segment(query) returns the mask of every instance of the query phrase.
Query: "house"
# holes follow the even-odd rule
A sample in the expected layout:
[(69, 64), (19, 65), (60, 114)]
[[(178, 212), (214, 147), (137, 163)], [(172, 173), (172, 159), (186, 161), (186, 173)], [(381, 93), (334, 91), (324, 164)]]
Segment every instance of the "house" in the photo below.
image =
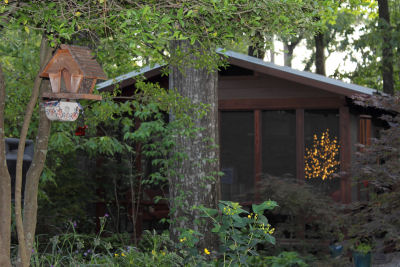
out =
[[(232, 51), (224, 52), (231, 66), (219, 72), (218, 82), (221, 168), (225, 175), (221, 180), (222, 200), (250, 201), (257, 198), (257, 183), (264, 179), (268, 179), (268, 175), (291, 177), (299, 181), (313, 183), (313, 179), (305, 179), (305, 150), (312, 145), (314, 137), (328, 130), (331, 138), (337, 138), (340, 145), (339, 154), (341, 177), (325, 180), (324, 190), (336, 200), (346, 204), (361, 197), (360, 187), (351, 182), (350, 166), (357, 143), (367, 144), (372, 136), (376, 136), (380, 126), (375, 111), (356, 105), (352, 99), (356, 95), (369, 96), (376, 94), (376, 90), (340, 81), (312, 73), (300, 71), (287, 67), (283, 67)], [(162, 87), (168, 88), (168, 77), (161, 75), (162, 66), (156, 65), (152, 67), (145, 67), (141, 71), (128, 73), (97, 85), (98, 90), (112, 90), (117, 83), (124, 95), (133, 94), (136, 75), (143, 75), (150, 81), (160, 83)]]

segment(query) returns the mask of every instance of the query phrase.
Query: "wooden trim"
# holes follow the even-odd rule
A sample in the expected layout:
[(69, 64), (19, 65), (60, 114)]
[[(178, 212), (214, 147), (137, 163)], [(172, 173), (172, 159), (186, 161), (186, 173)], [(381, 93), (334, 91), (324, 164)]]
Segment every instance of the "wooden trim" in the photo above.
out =
[(300, 183), (304, 183), (305, 175), (305, 161), (304, 157), (305, 153), (304, 129), (304, 109), (296, 109), (296, 173), (297, 181)]
[(61, 53), (62, 54), (68, 53), (69, 55), (69, 51), (66, 49), (58, 49), (54, 55), (49, 61), (43, 70), (40, 74), (39, 76), (44, 78), (48, 78), (49, 76), (48, 70), (57, 60), (57, 59)]
[(342, 173), (341, 180), (341, 197), (342, 203), (347, 204), (351, 202), (351, 188), (350, 173), (351, 151), (351, 146), (350, 123), (350, 115), (348, 107), (344, 106), (339, 108), (339, 124), (340, 134), (339, 132), (340, 138), (340, 169)]
[[(89, 90), (89, 93), (92, 94), (96, 85), (97, 79), (93, 79), (92, 82), (91, 86)], [(79, 88), (78, 89), (79, 91)]]
[(255, 110), (254, 113), (254, 132), (255, 136), (254, 141), (254, 151), (255, 155), (254, 160), (254, 182), (255, 201), (258, 202), (260, 201), (260, 196), (258, 188), (261, 181), (262, 169), (262, 111), (260, 110)]
[(79, 99), (98, 100), (102, 100), (102, 96), (101, 95), (87, 94), (66, 93), (58, 93), (44, 92), (42, 95), (43, 98), (62, 99)]
[(243, 60), (234, 58), (229, 56), (228, 61), (231, 65), (234, 65), (251, 70), (283, 79), (306, 85), (334, 93), (340, 95), (342, 95), (350, 97), (356, 93), (363, 95), (367, 95), (365, 94), (356, 92), (351, 89), (346, 88), (342, 86), (329, 83), (312, 78), (302, 76), (298, 74), (283, 71), (283, 70), (268, 67)]
[(314, 98), (289, 98), (267, 99), (225, 99), (219, 100), (219, 110), (250, 110), (263, 109), (267, 110), (278, 109), (336, 109), (345, 104), (345, 98), (337, 97), (318, 97)]
[[(371, 143), (371, 133), (372, 135), (371, 126), (371, 120), (372, 116), (368, 115), (360, 115), (359, 119), (358, 136), (358, 143), (363, 144), (361, 145), (369, 146)], [(357, 200), (360, 201), (361, 199), (361, 181), (357, 181)], [(360, 148), (359, 150), (361, 151), (364, 149)]]
[[(222, 142), (221, 133), (222, 129), (221, 124), (222, 111), (218, 111), (218, 119), (217, 123), (218, 127), (218, 149), (219, 161), (218, 159), (219, 166), (219, 170), (222, 171), (221, 151), (221, 146)], [(218, 177), (218, 181), (219, 181), (216, 186), (217, 186), (217, 190), (216, 188), (217, 194), (217, 200), (222, 200), (222, 187), (221, 180), (222, 176)]]
[(360, 115), (359, 122), (359, 143), (365, 145), (370, 145), (371, 143), (371, 118), (373, 118), (369, 115)]

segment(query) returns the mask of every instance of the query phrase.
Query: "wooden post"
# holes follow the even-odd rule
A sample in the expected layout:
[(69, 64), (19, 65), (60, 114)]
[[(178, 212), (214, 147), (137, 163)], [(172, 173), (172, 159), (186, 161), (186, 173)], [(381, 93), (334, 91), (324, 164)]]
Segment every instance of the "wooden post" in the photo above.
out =
[[(304, 125), (304, 109), (296, 109), (296, 176), (298, 184), (303, 184), (305, 179), (305, 172), (304, 168), (305, 164), (304, 153), (305, 155)], [(296, 236), (300, 239), (305, 239), (305, 219), (302, 214), (298, 214), (297, 221), (297, 226)]]
[(304, 168), (305, 164), (304, 153), (305, 155), (304, 126), (304, 109), (296, 109), (296, 176), (298, 183), (304, 183), (305, 176), (305, 172)]
[(350, 115), (348, 107), (343, 106), (339, 108), (339, 111), (340, 145), (340, 169), (342, 173), (341, 180), (341, 199), (343, 204), (347, 204), (351, 202), (351, 186), (350, 175), (351, 149), (350, 122)]
[(262, 111), (260, 110), (255, 110), (254, 113), (254, 133), (255, 131), (254, 148), (255, 157), (254, 172), (255, 178), (254, 183), (255, 201), (258, 202), (260, 201), (260, 197), (258, 188), (261, 180), (262, 170)]
[[(358, 142), (363, 145), (367, 146), (371, 144), (371, 118), (373, 118), (369, 115), (360, 115), (359, 119), (358, 138)], [(360, 201), (361, 199), (361, 183), (359, 180), (357, 183), (357, 200)], [(362, 149), (359, 150), (362, 151)]]

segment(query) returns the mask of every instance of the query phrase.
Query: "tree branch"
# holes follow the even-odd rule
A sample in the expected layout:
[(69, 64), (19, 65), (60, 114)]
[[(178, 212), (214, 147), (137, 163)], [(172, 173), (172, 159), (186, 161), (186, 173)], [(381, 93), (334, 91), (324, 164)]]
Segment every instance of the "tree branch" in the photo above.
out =
[[(18, 234), (19, 254), (18, 262), (24, 267), (29, 266), (29, 260), (27, 257), (26, 245), (25, 240), (25, 233), (23, 225), (21, 207), (21, 197), (22, 177), (23, 157), (25, 148), (25, 144), (28, 131), (34, 109), (39, 95), (39, 91), (42, 79), (39, 75), (40, 71), (39, 72), (35, 79), (33, 88), (30, 100), (27, 106), (22, 128), (20, 133), (20, 137), (17, 155), (16, 171), (15, 190), (15, 211), (17, 234)], [(48, 45), (44, 36), (42, 39), (41, 47)]]
[(4, 122), (5, 96), (6, 98), (5, 83), (2, 67), (0, 63), (0, 204), (0, 266), (4, 266), (6, 267), (11, 266), (10, 257), (11, 228), (11, 180), (10, 175), (8, 171), (6, 160), (6, 156)]
[[(44, 107), (40, 104), (39, 111), (39, 122), (35, 145), (33, 160), (29, 169), (26, 175), (26, 179), (24, 201), (24, 208), (23, 225), (26, 236), (26, 252), (28, 260), (30, 259), (35, 235), (37, 219), (37, 198), (39, 182), (45, 163), (46, 158), (51, 127), (51, 121), (46, 116)], [(47, 40), (46, 44), (41, 46), (40, 55), (40, 69), (44, 68), (51, 58), (54, 49), (48, 46)], [(45, 91), (51, 91), (50, 82), (46, 80), (41, 82), (40, 93), (41, 94)]]

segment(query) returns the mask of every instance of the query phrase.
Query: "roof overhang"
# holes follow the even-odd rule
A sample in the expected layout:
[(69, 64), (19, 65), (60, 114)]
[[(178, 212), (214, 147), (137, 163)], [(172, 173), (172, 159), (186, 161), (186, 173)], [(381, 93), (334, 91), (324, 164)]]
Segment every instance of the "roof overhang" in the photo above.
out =
[[(226, 56), (228, 61), (230, 64), (249, 69), (253, 71), (287, 80), (324, 90), (329, 92), (348, 97), (359, 95), (363, 95), (365, 96), (372, 95), (378, 92), (377, 90), (353, 84), (348, 83), (338, 80), (309, 72), (296, 70), (290, 67), (280, 66), (273, 63), (267, 62), (257, 58), (231, 51), (224, 51), (218, 48), (217, 52), (222, 55)], [(110, 90), (114, 88), (115, 84), (119, 84), (120, 88), (128, 86), (135, 83), (135, 77), (139, 75), (143, 75), (148, 79), (157, 75), (161, 74), (161, 69), (167, 65), (156, 65), (152, 66), (147, 66), (137, 71), (133, 71), (115, 78), (98, 84), (97, 87), (98, 90)]]

